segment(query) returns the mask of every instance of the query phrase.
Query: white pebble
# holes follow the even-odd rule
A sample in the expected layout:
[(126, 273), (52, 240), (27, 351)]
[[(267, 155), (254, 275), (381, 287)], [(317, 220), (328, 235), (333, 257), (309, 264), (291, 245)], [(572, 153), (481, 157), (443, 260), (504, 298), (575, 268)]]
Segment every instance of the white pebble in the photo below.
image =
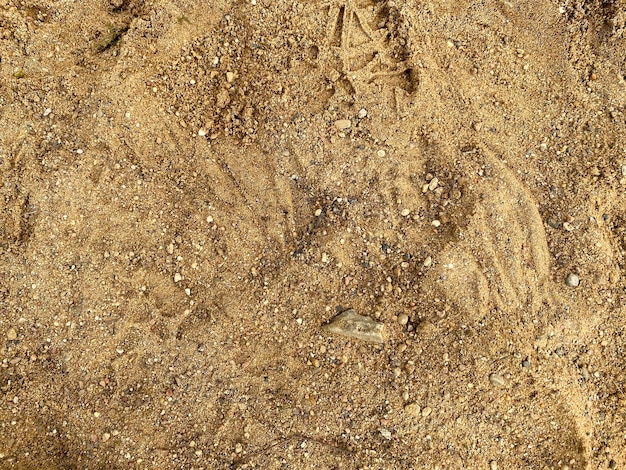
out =
[(179, 273), (175, 273), (174, 278), (174, 282), (177, 283), (181, 281), (182, 279), (182, 275)]
[(441, 223), (439, 220), (433, 220), (431, 224), (435, 227), (437, 228), (438, 227), (442, 224)]
[(201, 137), (203, 137), (207, 135), (207, 134), (206, 130), (205, 130), (201, 128), (200, 130), (199, 128), (198, 135)]
[(566, 285), (570, 287), (578, 287), (580, 284), (580, 278), (577, 274), (573, 273), (570, 273), (566, 278)]
[(208, 215), (206, 219), (207, 223), (213, 223), (214, 220), (212, 216)]
[(404, 217), (408, 216), (410, 214), (410, 210), (405, 208), (405, 209), (402, 210), (401, 215)]
[(367, 115), (368, 114), (366, 109), (364, 108), (363, 108), (359, 111), (358, 116), (361, 120), (362, 119), (366, 117)]

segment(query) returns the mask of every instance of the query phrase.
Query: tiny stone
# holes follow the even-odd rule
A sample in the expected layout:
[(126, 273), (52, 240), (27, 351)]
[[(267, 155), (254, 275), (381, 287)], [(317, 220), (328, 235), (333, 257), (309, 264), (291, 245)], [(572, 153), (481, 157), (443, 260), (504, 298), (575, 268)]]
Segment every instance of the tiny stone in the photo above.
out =
[(321, 209), (317, 209), (315, 212), (315, 216), (318, 217), (321, 215), (322, 211)]
[(243, 451), (243, 447), (242, 446), (240, 443), (237, 443), (235, 446), (235, 453), (239, 454), (240, 453)]
[(201, 137), (203, 137), (207, 135), (207, 134), (206, 130), (205, 130), (201, 128), (200, 130), (199, 128), (198, 135)]
[(404, 410), (409, 416), (418, 417), (421, 415), (421, 409), (419, 405), (415, 403), (409, 403), (411, 404), (407, 404), (404, 408)]
[(363, 109), (360, 110), (358, 114), (358, 117), (361, 119), (365, 118), (367, 115), (367, 110), (363, 108)]
[(626, 164), (623, 164), (621, 167), (621, 172), (622, 176), (625, 176), (626, 178)]
[(182, 275), (179, 273), (175, 273), (174, 278), (174, 282), (177, 283), (181, 281), (182, 279)]
[(14, 328), (10, 328), (7, 332), (6, 335), (8, 340), (12, 341), (16, 339), (17, 337), (17, 333), (15, 329)]
[(493, 461), (490, 461), (490, 470), (498, 470), (498, 466), (496, 461), (495, 460), (491, 460)]
[(437, 228), (441, 225), (441, 222), (438, 220), (433, 220), (432, 223), (433, 226)]
[(570, 273), (566, 278), (565, 282), (567, 286), (572, 287), (574, 288), (579, 286), (580, 284), (580, 279), (578, 275), (573, 273)]
[(522, 361), (522, 367), (527, 368), (529, 368), (531, 365), (530, 357), (529, 359), (528, 357)]
[(489, 380), (493, 386), (504, 386), (505, 384), (505, 379), (501, 375), (496, 373), (492, 373), (489, 377)]
[(233, 82), (235, 78), (235, 74), (232, 72), (227, 72), (226, 74), (226, 78), (228, 83), (232, 83)]
[(337, 130), (341, 131), (345, 131), (351, 127), (351, 121), (347, 119), (342, 119), (341, 120), (337, 120), (334, 124)]
[(386, 154), (385, 150), (381, 149), (377, 151), (377, 155), (382, 158), (383, 156), (384, 158)]
[(351, 308), (335, 317), (329, 324), (323, 326), (322, 329), (330, 333), (337, 334), (343, 336), (349, 337), (381, 344), (385, 342), (384, 331), (384, 326), (382, 323), (375, 321), (368, 317), (357, 314)]
[(327, 263), (329, 262), (329, 258), (327, 254), (326, 253), (322, 253), (322, 255), (321, 259), (322, 263)]
[(107, 442), (110, 438), (111, 437), (110, 433), (105, 432), (104, 434), (103, 432), (102, 438), (101, 438), (103, 442)]
[(564, 222), (563, 225), (563, 227), (566, 231), (571, 232), (575, 229), (574, 228), (569, 222)]
[(428, 267), (432, 265), (432, 258), (431, 256), (427, 256), (423, 263), (424, 268), (425, 267)]
[(437, 188), (439, 181), (437, 177), (433, 177), (429, 183), (428, 185), (428, 189), (432, 191), (433, 191)]
[(212, 216), (208, 215), (206, 219), (207, 223), (213, 223), (214, 220)]
[(404, 217), (408, 216), (410, 214), (410, 210), (405, 208), (405, 209), (402, 210), (401, 215)]
[(405, 313), (403, 313), (398, 316), (398, 323), (403, 326), (407, 324), (409, 319), (408, 315)]
[(421, 411), (422, 417), (428, 417), (432, 412), (433, 411), (432, 408), (427, 406)]
[(392, 435), (390, 431), (384, 428), (381, 428), (380, 431), (381, 434), (385, 439), (390, 440), (392, 437)]

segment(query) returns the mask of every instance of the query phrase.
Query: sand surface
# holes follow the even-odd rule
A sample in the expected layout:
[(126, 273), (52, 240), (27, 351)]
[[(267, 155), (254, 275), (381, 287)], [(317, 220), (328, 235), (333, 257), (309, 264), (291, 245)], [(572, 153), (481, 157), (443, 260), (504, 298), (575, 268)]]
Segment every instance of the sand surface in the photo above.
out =
[[(626, 469), (626, 256), (626, 0), (251, 0), (229, 1), (153, 0), (0, 0), (0, 469)], [(385, 325), (383, 344), (339, 336), (323, 326), (347, 308)]]

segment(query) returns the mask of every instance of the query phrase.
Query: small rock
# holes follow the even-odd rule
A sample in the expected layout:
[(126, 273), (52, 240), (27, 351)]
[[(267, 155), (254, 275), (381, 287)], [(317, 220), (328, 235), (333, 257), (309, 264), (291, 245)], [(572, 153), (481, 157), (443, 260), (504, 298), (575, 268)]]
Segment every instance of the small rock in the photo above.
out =
[(389, 440), (391, 440), (392, 436), (391, 432), (388, 429), (382, 428), (380, 430), (381, 435), (386, 439)]
[(380, 148), (377, 152), (378, 157), (385, 157), (386, 153), (385, 150), (381, 149)]
[(213, 217), (209, 215), (206, 219), (207, 223), (213, 223), (214, 219)]
[(432, 408), (427, 406), (423, 409), (422, 409), (421, 413), (422, 417), (427, 417), (432, 414)]
[(431, 223), (433, 226), (437, 228), (440, 227), (441, 223), (439, 220), (433, 220)]
[(421, 409), (419, 405), (415, 403), (408, 403), (404, 408), (404, 410), (409, 416), (418, 417), (421, 415)]
[(14, 341), (16, 338), (17, 340), (17, 333), (15, 329), (14, 328), (10, 328), (7, 332), (6, 334), (7, 338), (10, 341)]
[(357, 314), (351, 308), (335, 317), (330, 323), (321, 327), (327, 332), (344, 336), (381, 344), (384, 343), (385, 339), (383, 331), (384, 327), (382, 323), (373, 320), (369, 317)]
[(505, 385), (505, 379), (500, 374), (496, 373), (492, 373), (489, 377), (489, 380), (492, 385), (501, 387)]
[(432, 265), (432, 261), (433, 261), (431, 256), (427, 256), (424, 261), (423, 264), (424, 267), (430, 267)]
[(334, 124), (337, 130), (341, 131), (345, 131), (351, 127), (351, 121), (347, 119), (342, 119), (341, 120), (337, 120)]
[(229, 72), (226, 73), (226, 78), (228, 83), (232, 83), (234, 81), (235, 77), (235, 73), (229, 71)]
[(177, 283), (181, 281), (182, 279), (182, 275), (179, 273), (175, 273), (174, 278), (174, 282)]
[(437, 188), (439, 181), (437, 177), (433, 177), (429, 183), (428, 185), (428, 189), (431, 191), (433, 191)]
[(403, 313), (398, 316), (398, 323), (403, 326), (405, 326), (408, 322), (409, 318), (407, 314), (405, 313)]
[(625, 176), (626, 178), (626, 164), (623, 164), (621, 167), (621, 172), (622, 176)]
[(405, 208), (401, 211), (401, 215), (404, 217), (406, 217), (410, 214), (410, 210)]
[(198, 130), (198, 135), (201, 137), (203, 137), (207, 135), (207, 134), (206, 130), (205, 130), (201, 128), (201, 129)]
[(359, 111), (358, 116), (361, 120), (362, 119), (366, 117), (367, 115), (368, 114), (366, 109), (364, 108), (363, 108)]
[(490, 470), (498, 470), (498, 466), (496, 461), (495, 460), (491, 460), (489, 466), (490, 464)]
[(241, 443), (237, 443), (235, 446), (235, 453), (239, 454), (243, 451), (243, 447)]
[(567, 286), (572, 287), (574, 288), (579, 286), (580, 284), (580, 279), (578, 275), (573, 273), (570, 273), (566, 278), (565, 282)]
[(111, 437), (110, 433), (105, 432), (104, 434), (103, 432), (102, 438), (101, 438), (103, 442), (107, 442), (110, 438)]

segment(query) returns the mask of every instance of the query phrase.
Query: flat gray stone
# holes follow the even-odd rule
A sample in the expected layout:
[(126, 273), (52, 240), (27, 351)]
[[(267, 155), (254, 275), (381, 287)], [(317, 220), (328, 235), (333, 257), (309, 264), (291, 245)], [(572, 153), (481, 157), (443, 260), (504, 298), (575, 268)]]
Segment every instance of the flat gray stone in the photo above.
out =
[(384, 343), (385, 339), (383, 333), (384, 325), (366, 316), (360, 315), (349, 309), (336, 316), (329, 324), (323, 326), (322, 329), (327, 332), (343, 336), (376, 343), (380, 344)]

